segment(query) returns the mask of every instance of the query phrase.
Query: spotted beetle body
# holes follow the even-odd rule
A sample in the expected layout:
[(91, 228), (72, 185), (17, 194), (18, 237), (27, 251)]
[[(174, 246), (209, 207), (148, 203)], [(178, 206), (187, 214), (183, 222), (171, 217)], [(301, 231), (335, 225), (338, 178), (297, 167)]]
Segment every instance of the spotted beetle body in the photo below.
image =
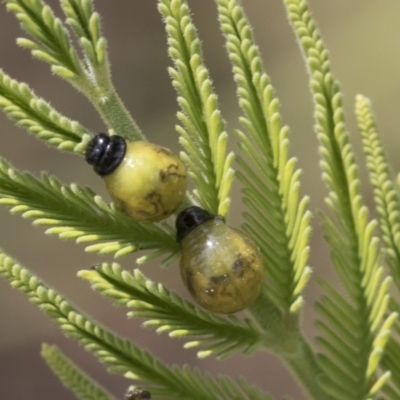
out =
[(265, 275), (263, 262), (258, 247), (248, 236), (239, 230), (228, 227), (222, 218), (213, 215), (197, 207), (190, 207), (180, 213), (177, 219), (177, 238), (181, 245), (182, 253), (180, 263), (180, 270), (183, 281), (194, 300), (205, 308), (216, 313), (229, 314), (243, 310), (255, 301), (262, 289)]
[(187, 184), (185, 167), (178, 157), (173, 154), (169, 149), (147, 142), (142, 141), (128, 142), (120, 136), (108, 136), (104, 134), (98, 134), (89, 143), (86, 153), (86, 161), (94, 166), (94, 170), (104, 178), (108, 192), (118, 207), (137, 220), (153, 222), (165, 219), (173, 213), (185, 197)]

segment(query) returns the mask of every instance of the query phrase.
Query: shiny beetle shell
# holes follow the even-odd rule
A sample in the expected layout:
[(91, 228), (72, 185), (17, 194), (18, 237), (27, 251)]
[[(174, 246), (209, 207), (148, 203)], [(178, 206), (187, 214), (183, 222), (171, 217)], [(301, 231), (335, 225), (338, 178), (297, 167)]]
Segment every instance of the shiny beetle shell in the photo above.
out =
[(89, 143), (86, 153), (86, 160), (94, 166), (95, 171), (104, 178), (108, 192), (118, 207), (137, 220), (153, 222), (165, 219), (173, 213), (181, 203), (185, 196), (187, 187), (186, 170), (181, 160), (168, 149), (151, 143), (142, 141), (128, 142), (120, 136), (108, 136), (104, 134), (99, 134)]
[(180, 213), (177, 220), (178, 240), (181, 244), (182, 253), (180, 263), (181, 278), (195, 301), (203, 307), (216, 313), (229, 314), (243, 310), (253, 303), (261, 292), (264, 282), (265, 272), (263, 262), (258, 247), (248, 236), (239, 230), (228, 227), (222, 218), (214, 216), (197, 207), (190, 207)]

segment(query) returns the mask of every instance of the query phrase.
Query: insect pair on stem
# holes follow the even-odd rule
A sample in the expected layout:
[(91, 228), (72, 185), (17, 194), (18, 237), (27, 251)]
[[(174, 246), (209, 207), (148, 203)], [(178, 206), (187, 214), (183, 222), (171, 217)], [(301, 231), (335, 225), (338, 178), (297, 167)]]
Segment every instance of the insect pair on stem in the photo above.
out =
[[(177, 238), (182, 250), (180, 264), (181, 278), (194, 300), (203, 307), (213, 312), (227, 314), (238, 312), (248, 307), (260, 294), (264, 280), (264, 267), (260, 253), (254, 242), (242, 232), (227, 226), (223, 218), (212, 214), (198, 206), (191, 206), (178, 213), (176, 221)], [(116, 135), (111, 136), (101, 133), (93, 137), (86, 150), (86, 161), (94, 167), (95, 172), (104, 178), (107, 189), (115, 204), (134, 219), (145, 222), (157, 222), (171, 216), (182, 202), (186, 194), (187, 183), (186, 170), (181, 160), (168, 149), (145, 141), (128, 142), (123, 137)]]

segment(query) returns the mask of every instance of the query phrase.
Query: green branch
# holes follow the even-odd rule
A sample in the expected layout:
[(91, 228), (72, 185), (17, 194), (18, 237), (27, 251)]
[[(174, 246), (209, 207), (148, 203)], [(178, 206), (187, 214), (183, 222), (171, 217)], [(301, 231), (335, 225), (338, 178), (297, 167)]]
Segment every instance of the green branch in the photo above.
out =
[[(388, 379), (388, 375), (385, 370), (382, 375), (378, 375), (383, 351), (387, 341), (387, 331), (392, 325), (397, 315), (395, 313), (387, 314), (389, 299), (388, 289), (391, 278), (384, 279), (378, 240), (374, 235), (376, 221), (369, 221), (367, 208), (363, 203), (355, 158), (345, 126), (342, 98), (339, 86), (332, 76), (328, 54), (309, 11), (307, 0), (284, 0), (290, 21), (298, 38), (308, 66), (315, 107), (316, 132), (320, 142), (322, 176), (329, 190), (326, 202), (336, 219), (323, 215), (325, 235), (331, 247), (332, 257), (336, 270), (350, 297), (350, 301), (343, 301), (339, 293), (327, 284), (323, 284), (326, 293), (318, 304), (318, 310), (325, 323), (320, 322), (321, 336), (319, 340), (322, 351), (319, 360), (325, 374), (321, 382), (322, 387), (333, 399), (350, 400), (357, 398), (369, 399), (376, 395)], [(342, 311), (344, 307), (356, 328), (349, 333)], [(347, 361), (348, 347), (345, 343), (350, 340), (354, 347), (354, 360), (350, 365)], [(332, 341), (340, 345), (335, 347), (331, 346)]]
[(265, 348), (279, 357), (291, 371), (302, 387), (312, 398), (320, 400), (329, 400), (332, 398), (325, 393), (319, 385), (319, 381), (323, 375), (323, 371), (318, 363), (314, 352), (311, 347), (307, 342), (299, 328), (298, 314), (290, 314), (283, 320), (281, 311), (269, 300), (267, 290), (265, 290), (260, 297), (249, 309), (252, 314), (265, 332), (271, 337)]
[(250, 25), (237, 0), (217, 0), (221, 28), (225, 36), (227, 49), (232, 65), (240, 105), (244, 113), (240, 120), (248, 133), (238, 132), (239, 144), (245, 155), (238, 158), (239, 166), (238, 176), (243, 185), (244, 202), (248, 208), (244, 215), (246, 222), (243, 227), (254, 239), (262, 251), (268, 275), (268, 295), (277, 306), (289, 312), (298, 312), (303, 302), (302, 292), (311, 275), (311, 268), (307, 266), (309, 251), (308, 243), (311, 230), (310, 222), (311, 214), (307, 209), (308, 197), (300, 198), (300, 170), (296, 169), (296, 158), (289, 158), (289, 150), (288, 127), (282, 126), (279, 110), (279, 101), (274, 97), (273, 89), (268, 76), (264, 71), (260, 55), (254, 41)]
[(217, 102), (217, 97), (213, 90), (211, 80), (207, 70), (203, 64), (200, 42), (190, 16), (188, 6), (184, 0), (159, 0), (159, 11), (163, 15), (168, 36), (169, 54), (174, 62), (176, 68), (170, 68), (169, 72), (178, 95), (178, 102), (182, 110), (178, 115), (180, 123), (177, 127), (181, 143), (185, 151), (181, 153), (181, 158), (188, 165), (190, 175), (197, 186), (193, 193), (197, 202), (211, 213), (226, 216), (230, 205), (229, 195), (234, 175), (231, 165), (234, 157), (233, 153), (226, 154), (226, 149), (228, 136), (225, 130), (225, 123), (221, 117)]
[(47, 102), (34, 94), (27, 84), (19, 82), (11, 78), (0, 70), (0, 108), (13, 120), (20, 126), (26, 128), (29, 132), (42, 141), (47, 145), (54, 146), (61, 150), (79, 153), (83, 153), (90, 138), (88, 134), (88, 130), (75, 121), (70, 120), (54, 110)]
[(162, 285), (151, 282), (136, 268), (132, 274), (123, 270), (117, 263), (111, 264), (101, 264), (94, 270), (80, 272), (79, 276), (89, 281), (94, 289), (104, 295), (113, 299), (116, 304), (135, 309), (127, 315), (132, 318), (143, 318), (147, 320), (142, 324), (146, 327), (157, 328), (158, 333), (168, 332), (170, 337), (178, 338), (191, 339), (185, 343), (184, 348), (203, 347), (198, 353), (198, 357), (203, 358), (213, 355), (220, 359), (225, 358), (240, 351), (246, 354), (250, 354), (262, 346), (268, 345), (268, 335), (262, 335), (258, 327), (249, 319), (242, 321), (233, 316), (223, 318), (199, 309), (167, 289)]
[(95, 323), (85, 315), (73, 307), (68, 301), (46, 286), (26, 269), (21, 267), (13, 260), (0, 252), (0, 274), (8, 280), (13, 287), (28, 295), (30, 301), (34, 303), (54, 321), (58, 324), (67, 336), (76, 340), (87, 350), (94, 354), (99, 360), (107, 365), (110, 371), (121, 374), (137, 383), (142, 384), (151, 391), (155, 398), (183, 400), (220, 400), (245, 399), (246, 390), (259, 394), (253, 400), (272, 400), (270, 396), (263, 394), (242, 381), (239, 386), (226, 377), (211, 378), (208, 374), (203, 375), (197, 370), (191, 370), (186, 367), (168, 366), (147, 352), (138, 348), (126, 339), (120, 337), (103, 327)]
[(86, 247), (86, 251), (95, 252), (102, 254), (114, 253), (118, 257), (140, 250), (156, 250), (148, 258), (156, 256), (167, 256), (166, 263), (179, 253), (179, 247), (175, 239), (173, 230), (165, 223), (158, 225), (138, 222), (116, 209), (87, 188), (82, 188), (75, 184), (69, 186), (63, 185), (53, 177), (43, 173), (40, 180), (25, 172), (18, 171), (0, 157), (0, 204), (12, 207), (10, 213), (19, 213), (25, 218), (34, 218), (34, 225), (47, 227), (46, 234), (58, 235), (61, 239), (75, 239), (78, 243), (97, 242)]
[(75, 364), (68, 358), (55, 346), (43, 344), (41, 354), (52, 371), (67, 388), (70, 389), (79, 400), (117, 400), (103, 388), (95, 382), (87, 375)]
[(85, 94), (94, 106), (108, 127), (115, 132), (131, 140), (145, 140), (143, 135), (116, 92), (112, 83), (105, 38), (102, 36), (99, 16), (94, 10), (91, 1), (71, 0), (63, 0), (61, 3), (69, 24), (76, 35), (84, 57), (79, 57), (78, 52), (72, 43), (68, 29), (54, 14), (50, 7), (41, 0), (5, 0), (9, 11), (13, 12), (19, 20), (22, 28), (34, 39), (18, 39), (19, 45), (30, 50), (33, 56), (50, 64), (53, 72), (70, 83), (79, 91)]
[(400, 289), (400, 201), (394, 180), (387, 161), (387, 157), (384, 150), (378, 134), (371, 107), (369, 100), (362, 96), (357, 96), (356, 103), (356, 110), (358, 125), (361, 135), (371, 182), (374, 190), (374, 200), (379, 219), (379, 226), (385, 247), (385, 253), (394, 279), (398, 289)]
[[(400, 201), (398, 192), (388, 164), (386, 155), (379, 137), (377, 128), (372, 111), (371, 105), (368, 99), (360, 95), (356, 98), (356, 111), (358, 126), (362, 137), (363, 147), (366, 158), (369, 175), (374, 191), (374, 199), (376, 208), (378, 215), (379, 226), (385, 248), (385, 253), (390, 269), (398, 290), (400, 290), (400, 249), (399, 245), (400, 231)], [(400, 368), (397, 357), (400, 353), (400, 344), (397, 338), (391, 337), (388, 342), (382, 362), (385, 368), (390, 372), (391, 378), (388, 385), (384, 386), (383, 391), (389, 398), (397, 398), (400, 394)], [(399, 312), (400, 308), (396, 302), (392, 300), (392, 310)], [(394, 326), (398, 334), (400, 331), (400, 324), (398, 319)], [(386, 336), (390, 336), (390, 331), (387, 329)]]

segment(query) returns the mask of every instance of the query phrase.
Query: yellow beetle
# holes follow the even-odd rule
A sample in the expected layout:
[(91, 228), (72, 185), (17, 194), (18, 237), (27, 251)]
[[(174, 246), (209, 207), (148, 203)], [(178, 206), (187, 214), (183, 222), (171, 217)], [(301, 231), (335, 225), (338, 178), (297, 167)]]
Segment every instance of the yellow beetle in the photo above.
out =
[(153, 222), (167, 218), (178, 208), (185, 196), (187, 185), (186, 170), (181, 160), (168, 149), (145, 141), (128, 142), (122, 137), (117, 135), (111, 136), (100, 133), (92, 138), (87, 147), (85, 156), (88, 163), (94, 166), (95, 172), (104, 178), (108, 192), (118, 207), (137, 220)]
[(245, 234), (239, 230), (228, 227), (222, 218), (214, 215), (199, 207), (193, 206), (182, 211), (178, 216), (176, 221), (177, 235), (177, 240), (181, 245), (182, 253), (180, 263), (180, 270), (183, 281), (194, 300), (203, 307), (216, 313), (229, 314), (243, 310), (255, 301), (261, 292), (264, 283), (265, 271), (262, 258), (259, 250), (255, 243)]

